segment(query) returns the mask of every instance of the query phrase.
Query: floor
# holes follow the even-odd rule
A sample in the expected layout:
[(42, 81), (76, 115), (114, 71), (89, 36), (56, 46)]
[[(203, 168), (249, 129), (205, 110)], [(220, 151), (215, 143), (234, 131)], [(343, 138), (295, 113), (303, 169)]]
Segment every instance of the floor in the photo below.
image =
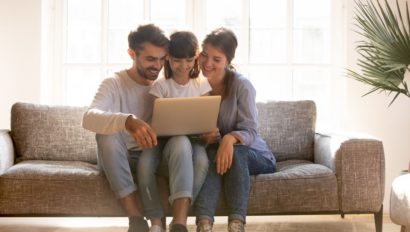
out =
[[(373, 215), (346, 215), (344, 219), (337, 215), (311, 215), (307, 216), (266, 216), (248, 217), (248, 222), (246, 227), (246, 231), (251, 232), (297, 232), (301, 231), (306, 232), (375, 232), (374, 226)], [(113, 218), (57, 217), (59, 218), (41, 217), (0, 217), (0, 232), (98, 232), (127, 232), (127, 219), (119, 217)], [(400, 226), (396, 225), (391, 222), (389, 216), (384, 215), (383, 232), (400, 232)], [(214, 229), (215, 232), (226, 231), (226, 217), (217, 217)], [(189, 231), (195, 231), (194, 218), (189, 218)], [(168, 222), (171, 219), (167, 218)]]

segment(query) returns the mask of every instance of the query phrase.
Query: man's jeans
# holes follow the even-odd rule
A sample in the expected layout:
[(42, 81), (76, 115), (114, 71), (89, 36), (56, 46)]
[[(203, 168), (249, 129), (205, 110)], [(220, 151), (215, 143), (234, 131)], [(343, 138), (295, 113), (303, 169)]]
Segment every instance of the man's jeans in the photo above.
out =
[(218, 144), (215, 144), (207, 148), (210, 162), (208, 174), (195, 203), (195, 209), (197, 220), (206, 219), (212, 222), (214, 221), (214, 217), (221, 190), (222, 187), (225, 193), (225, 197), (228, 208), (228, 216), (229, 220), (236, 219), (246, 223), (247, 208), (250, 188), (250, 175), (264, 174), (275, 172), (276, 168), (271, 161), (264, 157), (255, 150), (243, 145), (235, 145), (234, 148), (232, 166), (223, 176), (216, 173), (216, 165), (213, 161), (216, 155)]
[(132, 174), (136, 172), (136, 164), (138, 163), (138, 159), (141, 152), (139, 151), (128, 151), (123, 138), (119, 132), (111, 135), (105, 135), (97, 134), (96, 138), (98, 149), (98, 166), (103, 169), (112, 190), (117, 198), (122, 198), (127, 196), (137, 190)]
[(172, 204), (175, 199), (182, 198), (191, 198), (191, 202), (194, 201), (206, 177), (208, 169), (208, 157), (204, 146), (194, 142), (191, 142), (187, 136), (175, 136), (165, 140), (159, 140), (158, 146), (143, 151), (139, 159), (137, 173), (139, 191), (144, 207), (145, 216), (149, 218), (160, 218), (164, 216), (160, 201), (157, 185), (156, 178), (157, 173), (164, 176), (169, 177), (170, 196), (168, 201)]

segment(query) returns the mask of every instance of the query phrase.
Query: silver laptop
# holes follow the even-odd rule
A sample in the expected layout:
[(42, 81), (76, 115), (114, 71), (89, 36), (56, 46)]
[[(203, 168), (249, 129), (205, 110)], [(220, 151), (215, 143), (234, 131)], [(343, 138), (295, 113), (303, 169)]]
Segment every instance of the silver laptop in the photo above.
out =
[(160, 136), (189, 135), (210, 132), (216, 129), (217, 119), (221, 100), (221, 96), (202, 96), (200, 97), (165, 98), (159, 98), (154, 101), (153, 112), (151, 123), (151, 126), (156, 134)]

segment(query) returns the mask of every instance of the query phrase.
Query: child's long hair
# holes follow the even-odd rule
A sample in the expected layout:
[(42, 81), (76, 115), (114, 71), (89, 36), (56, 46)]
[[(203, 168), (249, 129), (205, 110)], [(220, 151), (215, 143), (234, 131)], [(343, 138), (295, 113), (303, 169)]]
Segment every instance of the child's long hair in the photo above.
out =
[[(197, 55), (199, 52), (199, 48), (198, 41), (196, 37), (192, 32), (186, 31), (179, 31), (174, 33), (170, 36), (169, 51), (169, 56), (180, 59), (189, 58), (195, 57), (195, 61), (193, 69), (190, 71), (189, 76), (191, 78), (197, 78), (200, 72), (198, 62)], [(166, 60), (164, 66), (164, 74), (166, 79), (173, 78), (173, 73), (168, 60)]]

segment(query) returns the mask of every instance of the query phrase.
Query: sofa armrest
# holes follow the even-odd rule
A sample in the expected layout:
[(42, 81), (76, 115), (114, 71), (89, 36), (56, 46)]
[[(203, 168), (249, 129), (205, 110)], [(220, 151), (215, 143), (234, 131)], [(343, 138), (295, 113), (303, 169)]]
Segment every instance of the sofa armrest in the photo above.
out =
[(7, 169), (11, 167), (14, 163), (15, 156), (13, 143), (10, 134), (10, 130), (0, 129), (0, 175), (4, 173)]
[(334, 133), (316, 133), (315, 138), (315, 155), (315, 162), (326, 166), (333, 170), (337, 179), (340, 210), (345, 213), (364, 212), (378, 212), (383, 203), (385, 179), (385, 162), (383, 146), (381, 141), (366, 135)]

